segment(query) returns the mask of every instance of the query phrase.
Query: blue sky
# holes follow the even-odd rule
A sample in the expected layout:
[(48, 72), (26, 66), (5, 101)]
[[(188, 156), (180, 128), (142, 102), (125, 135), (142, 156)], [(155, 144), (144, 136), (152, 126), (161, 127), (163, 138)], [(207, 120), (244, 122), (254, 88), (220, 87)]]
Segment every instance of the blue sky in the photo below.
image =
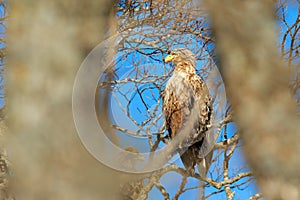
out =
[[(181, 180), (181, 176), (175, 172), (171, 172), (164, 175), (161, 180), (162, 184), (166, 187), (171, 196), (174, 196)], [(237, 191), (235, 199), (244, 199), (257, 192), (257, 189), (252, 180), (246, 189), (232, 189)], [(298, 9), (298, 3), (295, 1), (290, 1), (291, 6), (289, 6), (286, 14), (287, 18), (287, 23), (291, 24), (294, 22), (297, 15)], [(147, 148), (146, 141), (143, 143), (140, 142), (140, 138), (134, 138), (130, 136), (123, 135), (122, 141), (126, 141), (123, 145), (123, 147), (130, 145), (132, 141), (141, 150)], [(242, 152), (239, 147), (237, 151), (233, 156), (231, 166), (246, 166), (244, 157)], [(137, 113), (131, 114), (134, 116), (140, 116), (146, 111), (141, 104), (137, 98), (132, 104), (132, 111)], [(180, 199), (196, 199), (198, 190), (190, 190), (182, 195)], [(151, 191), (149, 195), (149, 199), (163, 199), (159, 191), (154, 187)], [(133, 130), (134, 131), (135, 127), (132, 123), (127, 120), (123, 116), (119, 121), (121, 125)], [(228, 136), (231, 137), (237, 130), (234, 123), (230, 123), (228, 127)], [(199, 181), (194, 179), (190, 178), (187, 187), (191, 187), (199, 185)], [(123, 76), (127, 76), (130, 69), (122, 68), (119, 69), (124, 70), (119, 72), (119, 75)], [(221, 192), (221, 194), (214, 196), (213, 199), (225, 199), (225, 194)], [(4, 98), (0, 98), (0, 107), (4, 107)], [(4, 34), (5, 32), (2, 26), (0, 26), (0, 34)], [(151, 100), (147, 103), (151, 109), (151, 106), (156, 102), (150, 102), (154, 100)], [(117, 106), (112, 114), (118, 115)], [(145, 114), (144, 117), (139, 118), (137, 121), (140, 122), (147, 116)], [(215, 189), (211, 188), (206, 192), (209, 193), (215, 191)], [(1, 6), (0, 9), (1, 17), (3, 14), (3, 9)], [(175, 163), (182, 166), (180, 159)], [(4, 90), (0, 89), (0, 94), (4, 94)], [(129, 57), (127, 65), (130, 66), (130, 59)], [(0, 47), (2, 47), (6, 44), (0, 43)], [(159, 73), (163, 71), (157, 70), (153, 70)], [(155, 96), (159, 96), (158, 92), (156, 91)], [(1, 64), (0, 69), (3, 69), (3, 64)], [(112, 102), (113, 106), (117, 102)], [(145, 93), (145, 95), (150, 95), (149, 93)], [(163, 57), (166, 55), (161, 55), (159, 56)], [(4, 84), (3, 80), (0, 84)], [(290, 38), (287, 40), (290, 41)], [(280, 38), (282, 38), (282, 34)], [(136, 108), (140, 108), (139, 110)], [(113, 118), (117, 119), (116, 117)], [(247, 170), (247, 168), (244, 169)]]
[[(136, 124), (132, 122), (120, 107), (120, 103), (122, 107), (126, 107), (129, 98), (131, 101), (129, 110), (136, 123), (139, 124), (149, 117), (149, 113), (152, 113), (152, 110), (148, 113), (146, 107), (137, 94), (137, 90), (151, 87), (151, 84), (141, 84), (141, 86), (137, 86), (133, 83), (127, 83), (118, 88), (120, 91), (115, 92), (111, 101), (111, 116), (116, 124), (131, 131), (135, 132), (139, 129)], [(119, 62), (119, 58), (117, 55), (117, 71), (116, 76), (121, 80), (125, 78), (135, 78), (144, 80), (143, 78), (144, 73), (138, 74), (135, 66), (138, 62), (139, 70), (148, 70), (146, 74), (157, 75), (165, 74), (172, 69), (172, 65), (167, 65), (161, 61), (154, 61), (145, 56), (133, 52), (133, 54), (129, 54), (123, 60), (123, 62)], [(128, 146), (133, 146), (141, 152), (148, 152), (149, 148), (148, 139), (139, 137), (138, 136), (134, 137), (130, 135), (119, 132), (119, 135), (121, 139), (121, 148), (124, 148)], [(181, 176), (173, 172), (171, 172), (164, 175), (161, 180), (162, 184), (164, 185), (172, 197), (175, 194), (181, 181)], [(248, 171), (245, 161), (240, 149), (239, 147), (231, 160), (231, 164), (230, 166), (232, 170), (243, 170)], [(156, 104), (160, 96), (159, 91), (155, 88), (143, 93), (143, 98), (148, 100), (145, 103), (149, 109)], [(232, 190), (237, 190), (237, 197), (244, 198), (256, 193), (257, 190), (252, 180), (246, 190), (235, 188)], [(199, 190), (195, 189), (191, 189), (183, 194), (180, 199), (196, 199)], [(149, 195), (149, 199), (162, 199), (161, 193), (154, 186)], [(234, 123), (230, 123), (227, 129), (228, 133), (228, 137), (232, 137), (236, 132), (236, 128)], [(186, 187), (195, 187), (199, 185), (199, 181), (190, 177)], [(222, 193), (212, 196), (211, 200), (217, 198), (224, 199), (225, 197), (224, 191)], [(204, 61), (200, 61), (197, 63), (198, 71), (202, 71), (201, 67), (204, 63)], [(182, 160), (178, 159), (174, 162), (181, 167), (183, 167)], [(206, 191), (206, 195), (217, 190), (211, 187)], [(219, 156), (218, 164), (222, 163), (223, 157)], [(159, 116), (161, 112), (161, 103), (157, 112)], [(212, 171), (212, 175), (215, 179), (218, 174)], [(163, 118), (158, 122), (161, 126), (163, 122)], [(151, 131), (152, 132), (157, 131), (155, 126)], [(224, 139), (221, 134), (219, 141)], [(167, 55), (157, 55), (162, 58)], [(112, 86), (114, 92), (117, 86)], [(165, 144), (161, 143), (160, 147), (162, 148)], [(214, 166), (213, 164), (212, 168), (216, 168), (220, 165)], [(237, 184), (245, 180), (244, 179), (236, 183)], [(151, 80), (154, 78), (149, 78), (147, 80)], [(158, 84), (159, 80), (154, 83)], [(150, 95), (154, 93), (154, 97)], [(147, 124), (143, 127), (147, 128)], [(240, 168), (244, 165), (243, 169)], [(205, 56), (208, 56), (204, 53)]]
[[(171, 197), (175, 194), (181, 180), (181, 176), (175, 172), (171, 172), (164, 175), (161, 180), (162, 184), (166, 187)], [(113, 109), (111, 113), (116, 123), (123, 127), (125, 127), (133, 131), (137, 130), (135, 126), (130, 120), (126, 119), (126, 116), (121, 116), (117, 106), (116, 107), (117, 102), (113, 101), (111, 103)], [(147, 110), (138, 98), (133, 98), (132, 106), (130, 110), (132, 110), (132, 116), (137, 116), (137, 122), (140, 123), (148, 117)], [(147, 143), (147, 139), (143, 142), (141, 142), (140, 138), (121, 134), (122, 140), (122, 147), (130, 146), (133, 143), (141, 152), (148, 148)], [(244, 199), (256, 193), (257, 189), (253, 181), (252, 180), (246, 189), (242, 189), (233, 188), (237, 191), (235, 199)], [(233, 168), (239, 169), (240, 166), (245, 166), (244, 170), (248, 170), (245, 163), (245, 159), (242, 152), (239, 147), (231, 160), (231, 165)], [(286, 15), (287, 17), (287, 22), (290, 23), (294, 22), (297, 15), (298, 9), (298, 3), (295, 1), (290, 1), (291, 5), (288, 10)], [(129, 57), (125, 64), (129, 68), (119, 68), (122, 70), (118, 72), (120, 77), (118, 78), (122, 79), (122, 76), (130, 77), (130, 76), (134, 77), (134, 74), (130, 74), (133, 68), (131, 68), (131, 59), (135, 59)], [(144, 93), (145, 96), (149, 96), (154, 95), (153, 99), (149, 99), (147, 102), (151, 112), (152, 105), (155, 105), (154, 97), (158, 98), (160, 93), (156, 90), (152, 90), (153, 94), (149, 91)], [(190, 190), (182, 195), (180, 199), (197, 199), (198, 190)], [(154, 187), (151, 191), (149, 195), (149, 200), (156, 199), (163, 199), (161, 193)], [(228, 137), (230, 137), (236, 133), (237, 129), (234, 123), (230, 123), (228, 126)], [(157, 73), (158, 75), (165, 72), (171, 68), (167, 64), (166, 68), (153, 68), (153, 73)], [(198, 185), (199, 181), (190, 177), (187, 187), (193, 187)], [(224, 192), (222, 193), (212, 197), (212, 199), (225, 199), (225, 195)], [(4, 107), (4, 98), (0, 98), (0, 107)], [(216, 191), (215, 189), (209, 188), (206, 194)], [(0, 26), (0, 34), (4, 34), (4, 30), (2, 26)], [(182, 163), (179, 159), (175, 163), (182, 167)], [(158, 55), (159, 60), (166, 55)], [(3, 15), (3, 9), (4, 8), (0, 7), (0, 11)], [(3, 94), (4, 90), (0, 89), (0, 94)], [(130, 85), (126, 85), (128, 86), (124, 86), (126, 91), (126, 87), (133, 87)], [(3, 64), (1, 64), (0, 69), (3, 69)], [(137, 95), (135, 91), (131, 95)], [(0, 43), (0, 47), (4, 47), (2, 46), (5, 45)], [(157, 123), (162, 124), (162, 120)], [(151, 130), (155, 132), (155, 127)], [(0, 84), (4, 84), (4, 80)], [(144, 88), (138, 88), (142, 90)], [(118, 98), (122, 98), (119, 95)], [(222, 156), (220, 158), (222, 161)], [(148, 85), (144, 87), (148, 87)]]
[[(0, 87), (2, 88), (4, 84), (4, 79), (5, 73), (3, 71), (5, 67), (5, 66), (2, 65), (6, 63), (1, 63), (0, 66), (1, 75), (0, 80)], [(5, 89), (0, 89), (0, 107), (2, 108), (4, 105), (4, 98), (1, 97), (3, 96), (5, 91), (3, 90)], [(2, 26), (4, 25), (0, 25), (0, 37), (3, 37), (4, 36), (6, 32), (5, 27)], [(4, 14), (4, 9), (1, 5), (0, 8), (0, 17), (3, 17), (5, 13)], [(7, 45), (3, 43), (3, 42), (0, 42), (0, 48), (6, 47), (4, 46)]]
[[(143, 93), (145, 98), (154, 94), (155, 98), (150, 99), (146, 102), (143, 103), (140, 100), (137, 95), (137, 90), (143, 90), (143, 87), (137, 88), (132, 93), (128, 94), (129, 99), (133, 96), (130, 109), (132, 113), (131, 114), (135, 119), (137, 123), (140, 123), (148, 117), (148, 111), (146, 107), (151, 108), (151, 106), (156, 104), (155, 99), (159, 99), (159, 92), (154, 90)], [(120, 109), (119, 109), (116, 101), (112, 100), (111, 107), (112, 105), (112, 116), (117, 124), (130, 130), (135, 131), (138, 129), (134, 123), (124, 115)], [(174, 172), (169, 172), (162, 177), (161, 182), (166, 188), (171, 197), (174, 196), (179, 186), (182, 177), (178, 174)], [(120, 68), (118, 75), (120, 80), (124, 77), (138, 78), (134, 72), (134, 67), (129, 67), (136, 62), (136, 58), (144, 58), (143, 55), (129, 55), (126, 59), (126, 61), (122, 63), (125, 68)], [(237, 170), (237, 172), (245, 171), (249, 171), (241, 148), (238, 147), (232, 158), (230, 164), (231, 171)], [(258, 191), (253, 180), (252, 180), (244, 186), (231, 189), (236, 192), (235, 199), (245, 199), (257, 193)], [(142, 152), (148, 149), (147, 139), (145, 138), (144, 142), (141, 142), (141, 138), (129, 136), (120, 133), (123, 142), (122, 147), (130, 146), (131, 145), (136, 147)], [(165, 64), (163, 62), (158, 63), (152, 62), (152, 63), (148, 60), (141, 59), (143, 63), (138, 63), (141, 65), (151, 65), (153, 71), (150, 73), (158, 75), (166, 73), (166, 70), (170, 70), (169, 66), (165, 65), (164, 68), (157, 68)], [(287, 23), (294, 23), (298, 10), (298, 5), (295, 0), (294, 2), (290, 1), (290, 5), (286, 13)], [(197, 199), (198, 191), (194, 189), (186, 192), (179, 199)], [(163, 199), (163, 197), (158, 189), (154, 187), (151, 191), (148, 199)], [(232, 136), (238, 131), (234, 123), (229, 123), (227, 129), (228, 138)], [(199, 181), (190, 177), (186, 187), (194, 187), (198, 185)], [(225, 199), (226, 197), (224, 191), (222, 193), (215, 195), (209, 199)], [(135, 87), (134, 84), (129, 84), (123, 87), (125, 94), (129, 87)], [(217, 190), (211, 187), (205, 192), (208, 194)], [(166, 55), (158, 54), (156, 58), (161, 60)], [(175, 163), (182, 167), (183, 167), (179, 158)], [(239, 184), (249, 178), (243, 178), (235, 184)], [(190, 50), (200, 48), (196, 46), (189, 46)], [(219, 156), (219, 162), (222, 164), (223, 156)], [(116, 97), (122, 99), (120, 95), (116, 94)], [(119, 101), (125, 103), (127, 103), (125, 99)], [(213, 172), (211, 176), (216, 176), (217, 174)], [(146, 87), (151, 87), (151, 84), (143, 86)], [(179, 45), (172, 48), (183, 47)], [(196, 65), (201, 67), (201, 62)], [(201, 68), (198, 68), (199, 72), (201, 72)], [(283, 24), (278, 23), (279, 27)], [(282, 36), (281, 34), (279, 41), (281, 40)], [(241, 142), (238, 146), (242, 146)], [(220, 139), (223, 139), (221, 134)], [(286, 30), (284, 27), (282, 31)], [(150, 108), (150, 114), (152, 111)], [(153, 128), (152, 131), (156, 131)], [(213, 169), (216, 166), (212, 166)], [(147, 106), (143, 105), (146, 103)], [(162, 121), (159, 122), (161, 125)]]

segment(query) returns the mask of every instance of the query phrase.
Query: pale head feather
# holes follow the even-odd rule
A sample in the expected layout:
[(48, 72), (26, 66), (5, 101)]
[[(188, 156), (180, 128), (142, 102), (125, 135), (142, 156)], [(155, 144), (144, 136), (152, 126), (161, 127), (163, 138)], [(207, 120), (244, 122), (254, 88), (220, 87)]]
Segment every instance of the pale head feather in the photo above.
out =
[(190, 50), (183, 48), (177, 48), (179, 49), (174, 49), (171, 53), (172, 57), (173, 55), (174, 57), (172, 60), (172, 61), (175, 66), (180, 63), (185, 62), (190, 65), (194, 67), (195, 67), (195, 62), (196, 60), (194, 55)]

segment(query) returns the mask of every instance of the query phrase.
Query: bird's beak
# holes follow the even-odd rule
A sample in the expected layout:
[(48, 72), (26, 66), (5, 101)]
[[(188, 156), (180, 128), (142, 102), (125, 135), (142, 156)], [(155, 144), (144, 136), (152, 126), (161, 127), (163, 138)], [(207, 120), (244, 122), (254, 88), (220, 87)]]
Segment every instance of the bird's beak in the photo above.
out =
[(165, 60), (166, 64), (167, 62), (171, 62), (173, 60), (174, 56), (170, 55), (169, 55), (167, 56), (166, 56)]

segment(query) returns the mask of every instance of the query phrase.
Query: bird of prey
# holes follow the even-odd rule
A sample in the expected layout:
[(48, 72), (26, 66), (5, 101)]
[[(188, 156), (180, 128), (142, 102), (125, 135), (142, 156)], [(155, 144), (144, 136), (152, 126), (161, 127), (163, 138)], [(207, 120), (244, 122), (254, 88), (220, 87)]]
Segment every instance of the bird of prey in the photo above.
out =
[(191, 173), (195, 173), (194, 168), (197, 165), (200, 174), (203, 178), (207, 172), (211, 162), (213, 151), (211, 151), (204, 157), (200, 154), (200, 149), (205, 147), (204, 141), (207, 136), (208, 125), (211, 123), (212, 115), (212, 102), (208, 88), (200, 76), (196, 75), (195, 64), (195, 56), (189, 49), (175, 49), (165, 58), (165, 62), (172, 62), (175, 68), (172, 75), (166, 85), (163, 95), (163, 111), (165, 118), (166, 128), (169, 132), (169, 136), (172, 140), (188, 122), (193, 108), (198, 108), (195, 121), (190, 128), (189, 134), (188, 138), (192, 140), (188, 148), (178, 147), (178, 151), (181, 155), (181, 159), (186, 169)]

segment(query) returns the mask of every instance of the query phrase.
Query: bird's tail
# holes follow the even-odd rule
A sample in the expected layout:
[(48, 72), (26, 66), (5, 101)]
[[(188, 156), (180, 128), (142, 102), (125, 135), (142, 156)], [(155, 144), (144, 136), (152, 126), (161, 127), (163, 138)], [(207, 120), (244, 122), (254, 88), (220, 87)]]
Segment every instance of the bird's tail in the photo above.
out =
[[(209, 153), (202, 159), (197, 163), (198, 170), (201, 177), (205, 178), (209, 168), (211, 164), (213, 153), (213, 151), (212, 151)], [(200, 199), (204, 200), (205, 198), (205, 182), (201, 180), (200, 183), (200, 187), (201, 197)]]
[(202, 159), (197, 163), (198, 170), (201, 177), (206, 177), (206, 175), (211, 164), (213, 153), (213, 151), (212, 151), (209, 153)]

